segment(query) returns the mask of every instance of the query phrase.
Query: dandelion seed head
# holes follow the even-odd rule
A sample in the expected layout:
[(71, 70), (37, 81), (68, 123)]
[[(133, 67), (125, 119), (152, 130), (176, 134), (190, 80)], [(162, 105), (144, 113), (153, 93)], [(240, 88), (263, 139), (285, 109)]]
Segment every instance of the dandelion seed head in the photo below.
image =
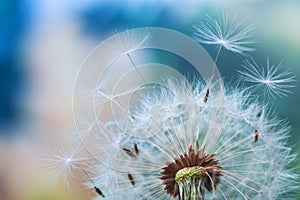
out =
[[(196, 195), (204, 195), (206, 199), (254, 199), (277, 198), (286, 194), (292, 187), (295, 176), (292, 171), (287, 170), (287, 166), (294, 158), (287, 149), (286, 141), (289, 130), (288, 126), (270, 115), (266, 115), (262, 121), (259, 115), (261, 106), (256, 102), (249, 103), (246, 99), (249, 94), (242, 90), (233, 89), (226, 92), (226, 101), (222, 108), (219, 103), (221, 93), (212, 93), (208, 102), (202, 102), (206, 91), (206, 85), (198, 82), (193, 87), (184, 80), (167, 80), (165, 87), (147, 90), (147, 93), (138, 95), (138, 104), (132, 106), (131, 110), (137, 109), (134, 113), (134, 120), (129, 115), (120, 119), (125, 126), (120, 126), (118, 131), (127, 139), (121, 142), (118, 150), (105, 146), (105, 150), (109, 152), (116, 151), (104, 162), (111, 168), (103, 171), (104, 167), (99, 168), (95, 171), (99, 176), (99, 185), (102, 181), (103, 190), (109, 191), (109, 197), (116, 199), (128, 194), (138, 199), (187, 199), (183, 196)], [(131, 134), (138, 124), (145, 124), (150, 122), (143, 117), (148, 114), (153, 106), (156, 111), (158, 102), (162, 105), (168, 105), (168, 113), (166, 118), (166, 112), (155, 112), (156, 118), (148, 128), (139, 129), (138, 133), (144, 137)], [(88, 145), (96, 145), (99, 149), (104, 148), (98, 140)], [(259, 139), (254, 143), (255, 130), (259, 130)], [(139, 147), (139, 155), (134, 152), (134, 143)], [(110, 184), (106, 186), (105, 180), (110, 180)], [(121, 148), (126, 148), (130, 153), (126, 152)], [(144, 105), (147, 109), (141, 109)], [(110, 176), (104, 179), (103, 176)]]

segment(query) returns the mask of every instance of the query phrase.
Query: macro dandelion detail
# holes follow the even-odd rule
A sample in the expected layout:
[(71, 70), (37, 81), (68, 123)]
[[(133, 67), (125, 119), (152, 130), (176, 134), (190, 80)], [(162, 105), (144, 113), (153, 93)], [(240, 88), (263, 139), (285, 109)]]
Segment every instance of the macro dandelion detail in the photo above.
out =
[[(296, 188), (295, 174), (289, 167), (296, 156), (290, 153), (291, 149), (287, 144), (290, 128), (286, 122), (277, 118), (276, 114), (272, 113), (266, 105), (266, 97), (262, 102), (251, 97), (257, 95), (256, 91), (241, 87), (238, 82), (236, 86), (224, 84), (216, 65), (221, 47), (240, 54), (255, 50), (247, 45), (254, 43), (249, 39), (253, 30), (252, 26), (245, 26), (234, 19), (231, 23), (224, 14), (221, 23), (209, 17), (200, 25), (195, 28), (196, 40), (203, 43), (220, 45), (217, 57), (212, 60), (204, 49), (192, 39), (181, 34), (165, 29), (152, 28), (131, 30), (113, 36), (102, 43), (88, 56), (102, 59), (99, 65), (86, 59), (78, 74), (74, 89), (73, 102), (74, 120), (81, 145), (95, 161), (94, 165), (80, 168), (87, 180), (87, 186), (93, 189), (98, 195), (95, 199), (176, 199), (180, 200), (235, 199), (289, 199), (289, 192)], [(246, 61), (244, 71), (239, 71), (240, 76), (246, 81), (262, 84), (266, 87), (257, 92), (264, 95), (266, 89), (271, 94), (285, 95), (294, 79), (288, 71), (278, 75), (277, 67), (271, 66), (267, 63), (267, 70), (260, 70), (256, 64)], [(170, 67), (149, 61), (150, 57), (140, 57), (139, 52), (152, 49), (167, 51), (184, 58), (193, 65), (202, 77), (191, 80), (175, 72)], [(155, 69), (159, 69), (159, 78), (153, 78), (148, 74)], [(62, 159), (77, 168), (74, 161)], [(84, 118), (92, 119), (87, 128)], [(200, 61), (194, 56), (195, 52), (202, 56)], [(177, 48), (187, 48), (183, 51)]]
[[(135, 112), (134, 123), (124, 122), (127, 126), (123, 131), (128, 133), (121, 145), (115, 156), (110, 158), (110, 166), (117, 171), (115, 176), (123, 177), (121, 191), (132, 191), (137, 199), (247, 199), (275, 199), (279, 197), (284, 197), (285, 193), (291, 189), (290, 185), (293, 184), (292, 173), (284, 168), (294, 159), (290, 154), (287, 162), (277, 162), (287, 155), (290, 150), (285, 143), (289, 128), (280, 122), (266, 117), (262, 121), (260, 115), (261, 107), (258, 103), (246, 104), (248, 94), (241, 91), (233, 91), (226, 93), (226, 104), (220, 109), (220, 94), (211, 94), (209, 100), (205, 104), (202, 100), (206, 90), (205, 85), (198, 83), (195, 89), (191, 87), (181, 88), (189, 83), (170, 81), (165, 86), (169, 92), (160, 92), (153, 90), (153, 94), (144, 94), (144, 101), (149, 101), (149, 96), (158, 99), (160, 110), (168, 110), (168, 117), (165, 117), (165, 112), (155, 113), (156, 119), (153, 119), (153, 127), (136, 129), (135, 124), (143, 124), (144, 116), (152, 114), (147, 113)], [(135, 131), (150, 135), (147, 139), (139, 139), (131, 134)], [(150, 107), (146, 110), (157, 109), (158, 105), (140, 104)], [(117, 190), (113, 190), (107, 195), (115, 196)], [(139, 154), (135, 152), (134, 144), (139, 148)], [(189, 103), (185, 103), (185, 97), (189, 97)], [(164, 87), (157, 90), (166, 90)], [(256, 134), (260, 137), (255, 140)], [(98, 144), (100, 149), (102, 144)], [(173, 103), (169, 104), (171, 99)], [(109, 191), (113, 189), (105, 189)]]

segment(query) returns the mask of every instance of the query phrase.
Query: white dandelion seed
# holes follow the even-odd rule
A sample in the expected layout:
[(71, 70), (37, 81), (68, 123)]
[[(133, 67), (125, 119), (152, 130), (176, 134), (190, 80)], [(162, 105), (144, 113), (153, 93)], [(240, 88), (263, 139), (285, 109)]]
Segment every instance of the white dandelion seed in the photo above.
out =
[(125, 31), (123, 35), (121, 36), (115, 35), (117, 36), (114, 40), (115, 45), (110, 46), (109, 48), (110, 48), (114, 51), (122, 55), (129, 54), (134, 51), (146, 48), (148, 47), (149, 41), (151, 38), (151, 36), (147, 29), (136, 29), (135, 31), (129, 30)]
[(70, 184), (73, 183), (76, 178), (79, 178), (76, 176), (76, 172), (80, 171), (81, 173), (84, 168), (88, 168), (88, 162), (91, 158), (81, 146), (77, 139), (75, 144), (74, 140), (72, 144), (68, 143), (62, 141), (53, 147), (48, 148), (46, 153), (42, 157), (40, 160), (42, 161), (41, 166), (42, 167), (47, 170), (47, 174), (49, 179), (51, 183), (61, 180), (63, 181), (67, 188), (69, 188)]
[[(245, 98), (249, 95), (235, 89), (226, 93), (226, 103), (222, 109), (217, 109), (220, 97), (218, 93), (211, 94), (209, 102), (205, 103), (201, 100), (206, 91), (206, 86), (200, 83), (195, 83), (194, 88), (184, 81), (176, 80), (176, 83), (169, 80), (165, 87), (150, 90), (144, 95), (140, 95), (139, 103), (136, 107), (134, 122), (130, 116), (120, 119), (119, 123), (127, 124), (126, 128), (121, 128), (117, 131), (122, 132), (124, 139), (120, 144), (119, 153), (108, 146), (102, 147), (100, 140), (88, 145), (95, 145), (108, 152), (114, 152), (109, 159), (105, 161), (111, 168), (96, 168), (98, 173), (98, 182), (103, 184), (103, 192), (108, 191), (108, 199), (117, 199), (124, 198), (127, 194), (134, 199), (252, 199), (270, 199), (283, 198), (293, 187), (295, 176), (286, 166), (294, 160), (294, 156), (289, 153), (286, 143), (289, 128), (278, 120), (266, 117), (262, 121), (259, 116), (260, 106), (256, 103), (246, 104)], [(136, 131), (137, 125), (150, 123), (145, 116), (149, 116), (153, 107), (157, 107), (157, 103), (149, 104), (150, 98), (158, 102), (164, 112), (151, 113), (160, 120), (153, 122), (151, 126), (143, 129), (138, 129), (135, 138), (132, 133)], [(254, 141), (256, 129), (259, 131), (259, 139)], [(139, 139), (139, 135), (149, 135), (148, 139)], [(141, 105), (147, 107), (141, 110)]]
[(210, 16), (206, 15), (206, 18), (198, 25), (194, 26), (194, 38), (199, 42), (204, 44), (219, 45), (219, 52), (222, 46), (223, 47), (228, 50), (239, 54), (243, 54), (247, 52), (251, 52), (255, 50), (255, 49), (249, 46), (255, 43), (252, 37), (253, 37), (254, 29), (253, 25), (249, 25), (245, 26), (243, 22), (237, 22), (236, 15), (232, 18), (234, 19), (229, 20), (227, 15), (223, 13), (223, 14), (216, 19), (210, 17)]
[(260, 66), (252, 59), (250, 60), (246, 60), (243, 65), (243, 71), (238, 71), (241, 80), (256, 84), (252, 87), (257, 87), (261, 88), (261, 91), (265, 90), (270, 97), (274, 98), (277, 96), (285, 96), (289, 93), (291, 88), (295, 86), (290, 83), (295, 82), (295, 78), (290, 71), (283, 68), (281, 63), (277, 65), (270, 64), (269, 58), (267, 59), (266, 66)]

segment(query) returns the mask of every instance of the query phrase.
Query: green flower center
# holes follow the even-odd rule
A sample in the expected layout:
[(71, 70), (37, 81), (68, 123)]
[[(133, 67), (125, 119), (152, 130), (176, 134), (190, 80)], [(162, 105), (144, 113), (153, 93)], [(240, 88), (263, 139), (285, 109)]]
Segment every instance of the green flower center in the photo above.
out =
[(191, 178), (201, 178), (202, 176), (202, 167), (200, 166), (195, 166), (191, 167), (186, 167), (182, 169), (178, 170), (175, 176), (175, 181), (178, 183), (182, 182), (184, 179)]

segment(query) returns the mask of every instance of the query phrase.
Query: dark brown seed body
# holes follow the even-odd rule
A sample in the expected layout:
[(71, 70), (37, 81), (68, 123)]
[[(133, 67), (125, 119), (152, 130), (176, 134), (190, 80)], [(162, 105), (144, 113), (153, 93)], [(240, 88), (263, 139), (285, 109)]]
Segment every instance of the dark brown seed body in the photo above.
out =
[(133, 158), (136, 158), (136, 155), (130, 150), (126, 148), (122, 148), (123, 151), (128, 155)]
[(135, 181), (131, 173), (128, 173), (128, 178), (130, 181), (133, 187), (134, 185), (135, 187)]
[(206, 91), (206, 93), (204, 99), (204, 103), (206, 103), (208, 99), (210, 88), (209, 90), (209, 86)]
[(137, 145), (138, 144), (134, 143), (134, 149), (137, 156), (139, 154), (139, 150)]
[(105, 196), (101, 190), (97, 187), (95, 186), (94, 188), (97, 193), (104, 198)]
[(259, 135), (258, 131), (259, 130), (255, 129), (254, 136), (254, 142), (257, 142)]

